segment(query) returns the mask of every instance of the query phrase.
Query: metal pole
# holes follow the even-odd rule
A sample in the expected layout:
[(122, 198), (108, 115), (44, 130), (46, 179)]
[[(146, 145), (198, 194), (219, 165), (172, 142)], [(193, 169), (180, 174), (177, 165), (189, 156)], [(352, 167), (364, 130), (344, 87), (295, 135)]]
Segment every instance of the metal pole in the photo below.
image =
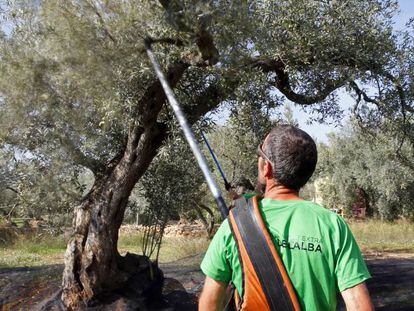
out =
[(197, 161), (199, 166), (203, 173), (207, 183), (215, 199), (217, 205), (224, 220), (228, 215), (228, 209), (225, 203), (220, 190), (212, 176), (205, 158), (198, 145), (193, 132), (190, 127), (179, 104), (176, 99), (173, 92), (166, 79), (165, 76), (160, 67), (151, 48), (151, 40), (145, 40), (146, 51), (158, 78), (163, 88), (167, 98), (175, 114), (193, 153)]
[(203, 132), (201, 132), (202, 137), (213, 159), (224, 181), (225, 189), (228, 190), (232, 187), (231, 186), (227, 179), (223, 170), (215, 154)]

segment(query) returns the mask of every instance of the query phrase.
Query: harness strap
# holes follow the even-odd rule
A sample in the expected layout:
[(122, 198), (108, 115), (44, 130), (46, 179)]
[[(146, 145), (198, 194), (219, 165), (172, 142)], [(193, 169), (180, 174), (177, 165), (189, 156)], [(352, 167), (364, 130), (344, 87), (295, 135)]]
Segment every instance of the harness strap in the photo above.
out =
[(300, 310), (300, 306), (293, 287), (285, 269), (283, 263), (278, 254), (262, 218), (258, 205), (258, 196), (248, 200), (243, 197), (235, 201), (235, 206), (230, 212), (229, 221), (239, 252), (239, 256), (243, 272), (243, 293), (241, 310), (280, 310), (285, 311)]

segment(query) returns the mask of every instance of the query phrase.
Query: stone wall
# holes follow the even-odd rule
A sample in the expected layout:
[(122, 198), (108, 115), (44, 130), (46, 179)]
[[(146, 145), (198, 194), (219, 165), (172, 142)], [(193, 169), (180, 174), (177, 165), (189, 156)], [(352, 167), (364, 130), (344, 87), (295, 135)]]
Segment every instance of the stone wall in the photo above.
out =
[[(182, 221), (175, 222), (169, 222), (164, 231), (164, 236), (167, 237), (207, 237), (207, 233), (204, 227), (201, 222), (197, 221), (192, 222)], [(143, 231), (146, 226), (138, 225), (123, 225), (120, 229), (122, 235), (123, 233), (127, 234), (134, 231)], [(214, 231), (218, 230), (216, 225), (216, 227)]]

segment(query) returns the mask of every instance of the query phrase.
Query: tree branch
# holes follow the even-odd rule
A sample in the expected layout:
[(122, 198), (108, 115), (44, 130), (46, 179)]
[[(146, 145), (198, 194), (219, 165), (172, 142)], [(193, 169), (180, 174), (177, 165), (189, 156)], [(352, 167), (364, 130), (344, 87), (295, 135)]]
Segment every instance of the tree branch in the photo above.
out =
[[(213, 229), (214, 229), (214, 215), (211, 209), (205, 205), (196, 201), (197, 200), (193, 200), (193, 205), (194, 203), (195, 210), (198, 216), (206, 230), (209, 238), (211, 238)], [(210, 217), (210, 222), (207, 221), (207, 220), (202, 213), (201, 209), (205, 210), (209, 215)]]
[(248, 63), (252, 68), (259, 68), (263, 70), (263, 72), (274, 72), (276, 75), (275, 84), (278, 90), (290, 100), (298, 104), (303, 105), (311, 105), (322, 101), (328, 97), (333, 91), (343, 86), (349, 81), (349, 77), (346, 76), (335, 80), (329, 80), (325, 85), (324, 89), (313, 95), (306, 95), (295, 92), (292, 88), (290, 84), (290, 78), (288, 74), (285, 70), (285, 65), (279, 57), (278, 59), (259, 59), (253, 60)]
[(175, 1), (165, 0), (160, 0), (161, 4), (170, 16), (170, 22), (177, 26), (178, 30), (187, 32), (193, 34), (195, 38), (195, 42), (200, 52), (202, 61), (208, 66), (213, 65), (217, 63), (219, 59), (219, 53), (214, 43), (214, 39), (207, 29), (208, 27), (208, 19), (206, 16), (202, 16), (197, 19), (196, 27), (191, 27), (184, 22), (183, 15), (183, 8), (180, 4)]
[(13, 188), (14, 187), (9, 186), (5, 186), (5, 190), (6, 189), (10, 190), (20, 196), (20, 192)]
[(350, 84), (350, 85), (354, 90), (357, 94), (359, 98), (360, 101), (361, 97), (363, 98), (365, 102), (371, 103), (375, 104), (378, 108), (380, 108), (380, 104), (377, 100), (370, 97), (361, 89), (359, 87), (356, 83), (355, 81), (351, 81)]
[(235, 81), (228, 87), (224, 87), (219, 84), (212, 84), (206, 88), (206, 90), (194, 98), (193, 102), (197, 104), (194, 106), (188, 106), (183, 108), (184, 112), (187, 116), (189, 123), (193, 124), (199, 120), (203, 116), (210, 111), (218, 106), (222, 102), (228, 98), (230, 94), (232, 94), (238, 83)]
[(162, 37), (160, 38), (148, 38), (148, 39), (151, 44), (156, 43), (167, 44), (174, 45), (180, 47), (184, 46), (184, 41), (181, 41), (183, 40), (176, 38)]
[(404, 90), (397, 78), (394, 77), (391, 73), (384, 71), (380, 71), (384, 77), (391, 81), (393, 84), (398, 94), (400, 100), (401, 110), (404, 120), (406, 119), (406, 112), (414, 113), (414, 109), (407, 104), (406, 97)]
[(216, 47), (215, 47), (213, 38), (204, 25), (203, 25), (201, 26), (200, 26), (199, 30), (196, 34), (196, 43), (203, 59), (207, 65), (213, 65), (217, 63), (219, 59), (219, 53)]
[(113, 35), (111, 34), (109, 30), (105, 24), (104, 20), (101, 14), (96, 6), (93, 2), (91, 3), (90, 4), (88, 0), (88, 3), (91, 7), (97, 16), (100, 23), (105, 34), (110, 38), (112, 42), (116, 43), (117, 41)]
[(66, 135), (59, 135), (58, 138), (62, 146), (66, 151), (74, 163), (89, 168), (92, 172), (96, 174), (102, 172), (105, 168), (104, 164), (96, 160), (85, 155), (75, 143)]
[[(157, 78), (155, 77), (153, 81), (149, 86), (142, 97), (138, 101), (133, 117), (138, 121), (137, 123), (141, 126), (149, 125), (155, 123), (159, 113), (162, 107), (166, 100), (165, 94), (161, 84)], [(185, 71), (190, 65), (182, 61), (178, 61), (170, 66), (165, 74), (168, 81), (171, 87), (173, 89), (183, 76)], [(137, 81), (138, 83), (141, 81)]]

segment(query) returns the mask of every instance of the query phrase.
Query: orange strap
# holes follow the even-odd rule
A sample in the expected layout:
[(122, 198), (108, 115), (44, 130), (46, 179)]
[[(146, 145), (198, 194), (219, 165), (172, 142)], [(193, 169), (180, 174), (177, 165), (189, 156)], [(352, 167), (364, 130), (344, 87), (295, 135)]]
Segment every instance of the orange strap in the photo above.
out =
[(294, 289), (281, 259), (278, 254), (262, 218), (258, 203), (259, 197), (257, 196), (247, 201), (244, 197), (235, 201), (235, 207), (230, 211), (229, 218), (230, 225), (239, 250), (239, 255), (243, 273), (243, 288), (244, 294), (242, 298), (241, 305), (241, 310), (277, 310), (296, 311), (301, 309)]

